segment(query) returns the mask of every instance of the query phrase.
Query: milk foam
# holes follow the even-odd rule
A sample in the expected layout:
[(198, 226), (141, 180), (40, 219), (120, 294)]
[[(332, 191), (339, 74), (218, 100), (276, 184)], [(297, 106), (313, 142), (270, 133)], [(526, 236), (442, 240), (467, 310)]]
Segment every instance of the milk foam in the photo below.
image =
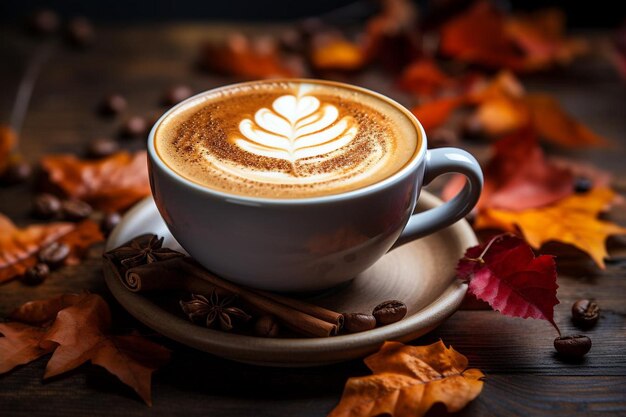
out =
[(180, 174), (205, 186), (232, 193), (273, 198), (298, 198), (335, 193), (362, 187), (391, 175), (404, 165), (413, 154), (417, 145), (417, 132), (408, 117), (387, 102), (370, 95), (339, 87), (297, 82), (262, 82), (257, 85), (219, 92), (202, 97), (185, 111), (167, 117), (157, 129), (156, 144), (158, 153), (167, 164)]

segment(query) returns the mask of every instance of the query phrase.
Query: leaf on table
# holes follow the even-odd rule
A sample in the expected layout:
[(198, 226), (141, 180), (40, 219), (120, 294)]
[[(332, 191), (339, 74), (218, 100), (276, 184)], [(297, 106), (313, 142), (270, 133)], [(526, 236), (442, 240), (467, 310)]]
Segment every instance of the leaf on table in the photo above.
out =
[(459, 107), (464, 103), (464, 99), (461, 95), (457, 97), (449, 97), (438, 99), (413, 107), (411, 111), (417, 118), (427, 132), (444, 124), (455, 109)]
[(488, 208), (479, 212), (474, 227), (478, 229), (493, 228), (514, 232), (519, 229), (528, 243), (538, 250), (545, 242), (556, 241), (572, 245), (587, 253), (601, 269), (605, 268), (604, 260), (608, 255), (605, 242), (609, 236), (626, 234), (626, 228), (620, 226), (613, 223), (598, 219), (598, 215), (608, 207), (615, 200), (616, 196), (614, 192), (607, 188), (596, 188), (585, 194), (575, 194), (558, 201), (551, 205), (517, 212)]
[(67, 244), (70, 248), (70, 253), (63, 263), (66, 265), (75, 265), (79, 264), (86, 254), (89, 248), (96, 243), (104, 240), (104, 237), (98, 224), (90, 219), (87, 219), (75, 224), (74, 228), (68, 233), (60, 238), (58, 241)]
[(134, 389), (147, 404), (151, 406), (151, 377), (153, 372), (167, 362), (170, 357), (170, 351), (134, 333), (129, 335), (111, 335), (111, 315), (109, 307), (101, 296), (93, 294), (66, 294), (47, 300), (32, 301), (18, 308), (11, 316), (16, 322), (0, 323), (0, 332), (5, 336), (0, 339), (0, 373), (6, 372), (18, 365), (27, 363), (48, 352), (54, 352), (46, 367), (44, 378), (60, 375), (79, 366), (88, 361), (103, 367), (120, 379), (124, 383)]
[(441, 51), (445, 54), (460, 60), (477, 64), (492, 68), (507, 68), (517, 71), (533, 71), (545, 69), (557, 64), (566, 64), (587, 51), (587, 44), (579, 39), (565, 38), (564, 33), (565, 26), (563, 14), (553, 10), (541, 11), (532, 15), (520, 16), (506, 16), (489, 1), (478, 1), (465, 12), (444, 24), (441, 29)]
[(375, 62), (392, 70), (400, 70), (407, 64), (421, 55), (421, 40), (418, 22), (418, 11), (415, 3), (409, 0), (382, 0), (380, 12), (367, 21), (363, 43), (363, 54), (367, 62)]
[(318, 34), (313, 37), (310, 46), (309, 59), (313, 68), (320, 71), (332, 70), (343, 71), (353, 71), (361, 69), (365, 63), (365, 57), (361, 45), (346, 39), (340, 32), (328, 32)]
[(67, 197), (76, 198), (86, 201), (94, 207), (106, 211), (120, 211), (128, 208), (142, 198), (150, 194), (150, 190), (147, 167), (146, 152), (142, 151), (132, 154), (125, 152), (120, 152), (104, 159), (93, 161), (79, 159), (72, 155), (50, 155), (42, 158), (41, 164), (47, 183)]
[(207, 70), (252, 79), (282, 77), (292, 77), (301, 75), (296, 68), (286, 65), (286, 61), (281, 57), (277, 43), (270, 37), (260, 37), (255, 40), (241, 34), (234, 34), (229, 36), (225, 42), (217, 43), (212, 42), (203, 44), (200, 50), (199, 63), (201, 67)]
[(17, 143), (17, 136), (14, 130), (8, 125), (0, 124), (0, 175), (4, 172), (9, 161), (9, 157)]
[[(492, 144), (493, 155), (484, 169), (484, 187), (477, 205), (478, 209), (497, 208), (515, 211), (544, 206), (558, 201), (572, 194), (574, 190), (574, 177), (570, 169), (561, 167), (550, 162), (545, 156), (538, 143), (537, 137), (531, 130), (525, 129), (514, 133)], [(448, 200), (458, 193), (465, 183), (465, 177), (458, 175), (448, 182), (444, 188), (442, 196), (444, 200)]]
[(330, 412), (329, 417), (366, 417), (384, 415), (396, 417), (421, 417), (436, 403), (443, 403), (449, 412), (457, 412), (478, 396), (482, 390), (484, 374), (479, 369), (467, 369), (468, 361), (466, 357), (456, 351), (452, 347), (448, 348), (441, 341), (427, 346), (409, 346), (398, 342), (386, 341), (378, 352), (366, 358), (365, 362), (374, 375), (352, 378), (347, 381), (340, 403)]
[(399, 87), (407, 91), (420, 95), (426, 95), (431, 96), (437, 92), (448, 86), (455, 84), (455, 80), (442, 72), (435, 62), (431, 59), (420, 59), (413, 62), (404, 69), (398, 81)]
[(536, 257), (530, 246), (523, 240), (515, 236), (506, 234), (494, 237), (489, 243), (469, 248), (456, 267), (459, 278), (468, 281), (468, 292), (487, 303), (495, 310), (505, 315), (515, 317), (541, 319), (549, 322), (558, 330), (554, 317), (554, 306), (559, 303), (556, 294), (558, 286), (556, 282), (557, 276), (554, 256), (544, 255)]

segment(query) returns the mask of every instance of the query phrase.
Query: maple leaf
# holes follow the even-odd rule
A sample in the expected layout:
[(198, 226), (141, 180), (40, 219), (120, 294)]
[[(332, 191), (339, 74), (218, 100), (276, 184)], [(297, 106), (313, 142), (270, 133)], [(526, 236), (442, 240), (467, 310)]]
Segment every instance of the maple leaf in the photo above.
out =
[(413, 62), (404, 69), (398, 81), (399, 86), (405, 90), (421, 95), (432, 95), (436, 92), (447, 86), (454, 84), (455, 80), (443, 73), (432, 59), (420, 59)]
[(347, 39), (339, 33), (328, 33), (320, 34), (314, 37), (311, 43), (310, 50), (310, 57), (311, 65), (316, 69), (321, 71), (328, 70), (353, 71), (362, 68), (365, 63), (365, 57), (361, 46)]
[(2, 174), (6, 168), (10, 156), (17, 142), (17, 136), (14, 130), (9, 126), (0, 123), (0, 174)]
[(442, 402), (450, 413), (459, 411), (470, 401), (476, 398), (482, 390), (484, 373), (477, 369), (467, 369), (468, 361), (466, 357), (455, 351), (452, 347), (448, 348), (441, 341), (427, 346), (410, 346), (397, 342), (386, 341), (378, 352), (366, 358), (364, 363), (372, 370), (373, 375), (348, 379), (340, 403), (330, 412), (329, 417), (366, 417), (384, 415), (399, 417), (422, 417), (435, 403)]
[(104, 239), (97, 224), (90, 220), (86, 220), (76, 224), (61, 222), (31, 225), (24, 228), (18, 228), (5, 216), (0, 213), (0, 283), (11, 279), (22, 274), (37, 262), (36, 256), (40, 250), (54, 242), (66, 243), (70, 248), (70, 253), (64, 264), (76, 264), (82, 257), (89, 246)]
[(57, 189), (66, 196), (83, 200), (97, 208), (106, 211), (118, 211), (126, 209), (142, 198), (150, 194), (150, 190), (147, 167), (146, 152), (142, 151), (134, 154), (126, 152), (119, 152), (109, 157), (97, 161), (81, 160), (72, 155), (50, 155), (42, 158), (41, 165), (49, 185)]
[(280, 56), (276, 43), (273, 39), (265, 37), (253, 40), (241, 34), (231, 34), (224, 43), (206, 43), (201, 46), (199, 61), (200, 66), (207, 70), (251, 79), (279, 77), (292, 77), (300, 75), (298, 69), (287, 66)]
[(431, 101), (421, 105), (416, 106), (410, 110), (418, 119), (426, 131), (429, 131), (440, 126), (445, 123), (452, 112), (464, 103), (464, 97), (460, 96), (455, 97), (448, 97)]
[(557, 275), (554, 257), (547, 255), (535, 256), (530, 246), (516, 236), (506, 234), (497, 236), (485, 245), (478, 245), (468, 249), (457, 265), (457, 273), (460, 278), (469, 282), (468, 292), (477, 298), (486, 302), (495, 310), (507, 316), (547, 320), (560, 332), (554, 320), (554, 306), (559, 303), (556, 294), (558, 286), (556, 282)]
[(124, 383), (134, 389), (148, 405), (151, 405), (151, 374), (170, 359), (170, 351), (136, 334), (118, 336), (110, 334), (111, 316), (109, 305), (98, 295), (85, 293), (85, 294), (67, 294), (47, 300), (39, 300), (26, 303), (13, 312), (12, 318), (18, 322), (0, 323), (0, 333), (5, 334), (0, 340), (0, 373), (6, 372), (18, 365), (27, 363), (46, 353), (53, 352), (45, 370), (44, 379), (59, 375), (75, 368), (88, 361), (103, 367), (116, 376)]
[[(574, 178), (570, 169), (552, 163), (546, 159), (543, 152), (539, 146), (536, 135), (528, 128), (514, 133), (496, 142), (492, 146), (494, 154), (484, 169), (485, 178), (484, 187), (479, 201), (477, 205), (479, 209), (493, 207), (515, 211), (548, 205), (572, 194)], [(445, 200), (450, 200), (463, 186), (466, 179), (462, 176), (456, 176), (446, 184), (442, 195)]]
[(587, 193), (571, 195), (549, 206), (516, 212), (489, 208), (479, 212), (475, 224), (476, 229), (494, 228), (514, 232), (519, 228), (524, 237), (532, 247), (538, 249), (545, 243), (549, 241), (556, 241), (572, 245), (587, 253), (601, 269), (605, 268), (604, 260), (608, 255), (605, 242), (609, 236), (626, 234), (626, 228), (597, 218), (600, 212), (606, 209), (615, 198), (615, 193), (607, 188), (596, 188)]

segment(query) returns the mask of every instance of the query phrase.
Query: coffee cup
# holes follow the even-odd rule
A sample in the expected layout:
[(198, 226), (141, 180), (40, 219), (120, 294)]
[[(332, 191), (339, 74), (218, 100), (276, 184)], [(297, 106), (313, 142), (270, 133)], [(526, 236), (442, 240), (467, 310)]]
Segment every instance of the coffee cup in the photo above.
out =
[[(351, 279), (371, 266), (389, 250), (444, 228), (463, 218), (477, 203), (483, 184), (482, 172), (475, 158), (457, 147), (428, 150), (424, 129), (414, 115), (393, 100), (370, 90), (345, 84), (318, 80), (267, 80), (222, 87), (191, 97), (166, 112), (151, 130), (148, 141), (149, 171), (152, 193), (160, 213), (173, 236), (197, 262), (218, 275), (239, 284), (260, 289), (285, 292), (313, 291), (335, 286)], [(317, 130), (334, 139), (307, 136), (300, 140), (314, 141), (322, 150), (307, 145), (302, 155), (290, 148), (290, 154), (263, 141), (287, 121), (292, 121), (293, 109), (303, 112), (304, 127), (311, 120), (323, 127)], [(456, 197), (436, 208), (420, 213), (413, 214), (422, 187), (440, 175), (453, 172), (465, 175), (468, 181)], [(242, 119), (239, 123), (222, 122), (237, 134), (233, 136), (224, 135), (225, 127), (199, 134), (196, 130), (221, 122), (210, 118), (229, 106), (230, 94), (247, 108), (231, 112)], [(225, 141), (214, 153), (232, 146), (232, 156), (226, 156), (226, 162), (217, 162), (210, 148), (217, 135)], [(368, 147), (367, 142), (379, 137), (388, 128), (395, 142)], [(260, 154), (252, 165), (237, 168), (235, 158), (247, 158), (250, 152)], [(179, 134), (182, 128), (193, 142), (178, 148)], [(168, 151), (191, 152), (176, 160), (179, 166), (166, 156)], [(411, 151), (401, 161), (394, 156), (400, 144)], [(224, 163), (227, 170), (204, 181), (205, 171), (220, 169)], [(307, 86), (306, 92), (275, 94), (295, 87)], [(201, 109), (202, 123), (187, 118)], [(226, 180), (237, 185), (231, 191), (222, 184)], [(199, 174), (190, 167), (185, 166), (187, 160), (193, 160)], [(290, 173), (288, 166), (300, 168), (301, 173)], [(261, 99), (269, 101), (264, 106), (253, 104)], [(414, 138), (412, 146), (405, 140), (408, 134)], [(258, 90), (265, 88), (269, 91), (258, 96)], [(171, 145), (164, 141), (167, 135), (171, 136)], [(330, 149), (327, 155), (312, 155)], [(333, 95), (343, 95), (334, 103)]]

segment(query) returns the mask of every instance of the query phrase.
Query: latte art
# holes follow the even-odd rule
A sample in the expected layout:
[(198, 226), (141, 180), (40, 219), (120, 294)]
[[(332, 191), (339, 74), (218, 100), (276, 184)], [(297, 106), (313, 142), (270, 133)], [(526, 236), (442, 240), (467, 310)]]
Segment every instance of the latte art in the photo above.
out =
[(231, 193), (270, 198), (299, 198), (336, 193), (358, 188), (380, 181), (400, 169), (412, 157), (417, 145), (417, 135), (415, 127), (406, 115), (388, 103), (372, 95), (345, 88), (313, 83), (268, 81), (240, 85), (212, 92), (191, 101), (189, 105), (165, 118), (157, 130), (155, 141), (157, 151), (164, 162), (181, 175), (207, 187)]

